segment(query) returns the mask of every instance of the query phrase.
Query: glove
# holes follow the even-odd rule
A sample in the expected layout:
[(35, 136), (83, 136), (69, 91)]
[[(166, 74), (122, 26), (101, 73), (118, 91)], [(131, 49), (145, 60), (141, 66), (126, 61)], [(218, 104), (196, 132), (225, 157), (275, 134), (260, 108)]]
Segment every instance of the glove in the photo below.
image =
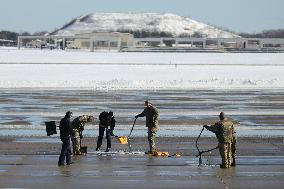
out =
[(81, 135), (80, 133), (80, 139), (84, 138), (83, 137), (82, 133)]
[(136, 115), (135, 118), (136, 119), (139, 117)]

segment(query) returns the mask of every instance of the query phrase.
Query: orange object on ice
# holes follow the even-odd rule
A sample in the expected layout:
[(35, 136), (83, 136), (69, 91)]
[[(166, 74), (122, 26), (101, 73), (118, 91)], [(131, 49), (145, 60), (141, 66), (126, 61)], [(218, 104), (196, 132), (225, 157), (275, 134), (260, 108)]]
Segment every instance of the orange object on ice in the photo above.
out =
[(118, 143), (124, 144), (128, 144), (128, 140), (126, 136), (120, 136), (122, 137), (117, 137), (117, 140), (120, 142)]
[(165, 157), (169, 156), (169, 152), (165, 152), (153, 151), (155, 152), (151, 155), (156, 156), (160, 156)]

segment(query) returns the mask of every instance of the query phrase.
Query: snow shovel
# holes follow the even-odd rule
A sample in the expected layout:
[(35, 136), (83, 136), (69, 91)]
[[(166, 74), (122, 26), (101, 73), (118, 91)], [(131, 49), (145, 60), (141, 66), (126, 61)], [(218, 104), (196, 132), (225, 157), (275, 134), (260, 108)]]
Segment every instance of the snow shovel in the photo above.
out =
[(117, 140), (118, 140), (120, 144), (128, 144), (128, 140), (126, 136), (122, 136), (118, 137), (117, 135)]
[(207, 150), (202, 150), (201, 152), (198, 146), (198, 141), (201, 135), (205, 128), (206, 127), (203, 127), (199, 135), (196, 140), (196, 146), (198, 153), (196, 156), (197, 157), (199, 157), (199, 165), (197, 166), (201, 166), (202, 164), (202, 154), (208, 152), (210, 152), (214, 150), (219, 148), (218, 145), (214, 148)]
[(117, 140), (122, 144), (128, 144), (130, 153), (132, 151), (130, 141), (130, 139), (129, 139), (131, 135), (136, 122), (137, 118), (135, 118), (134, 122), (129, 135), (127, 137), (125, 136), (117, 137)]
[(136, 122), (137, 118), (135, 118), (133, 125), (130, 132), (128, 136), (128, 142), (129, 152), (133, 152), (132, 151), (130, 140), (130, 137), (131, 135)]

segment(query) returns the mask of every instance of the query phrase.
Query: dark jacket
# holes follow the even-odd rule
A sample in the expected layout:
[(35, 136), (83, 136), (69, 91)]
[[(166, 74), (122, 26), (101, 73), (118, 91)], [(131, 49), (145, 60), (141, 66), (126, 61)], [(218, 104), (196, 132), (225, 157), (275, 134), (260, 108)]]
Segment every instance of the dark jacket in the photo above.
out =
[(114, 129), (116, 122), (115, 117), (111, 117), (111, 119), (109, 121), (109, 125), (111, 129)]
[(100, 113), (99, 117), (100, 123), (99, 122), (100, 127), (108, 127), (109, 123), (108, 122), (108, 112), (103, 111), (105, 112)]
[(72, 132), (72, 127), (71, 123), (70, 118), (67, 118), (66, 116), (62, 119), (61, 119), (59, 127), (60, 131), (60, 138), (65, 138), (63, 137), (71, 136)]

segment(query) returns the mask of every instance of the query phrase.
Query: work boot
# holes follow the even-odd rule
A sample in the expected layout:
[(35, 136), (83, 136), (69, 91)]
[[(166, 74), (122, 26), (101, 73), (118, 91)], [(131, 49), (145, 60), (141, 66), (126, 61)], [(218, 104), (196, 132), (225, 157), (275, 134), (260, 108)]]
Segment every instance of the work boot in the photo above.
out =
[(115, 136), (113, 132), (114, 131), (110, 131), (110, 136)]
[(77, 155), (81, 155), (83, 154), (79, 151), (77, 151), (73, 154), (76, 156)]
[(61, 166), (65, 166), (64, 162), (63, 164), (59, 162), (58, 163), (59, 168)]
[(108, 148), (104, 151), (107, 152), (111, 151), (110, 150), (110, 148)]
[(96, 151), (100, 151), (100, 148), (98, 147), (97, 146)]
[(236, 162), (234, 158), (231, 164), (232, 167), (235, 167), (236, 166)]
[(220, 164), (220, 168), (229, 168), (229, 166), (227, 165)]

